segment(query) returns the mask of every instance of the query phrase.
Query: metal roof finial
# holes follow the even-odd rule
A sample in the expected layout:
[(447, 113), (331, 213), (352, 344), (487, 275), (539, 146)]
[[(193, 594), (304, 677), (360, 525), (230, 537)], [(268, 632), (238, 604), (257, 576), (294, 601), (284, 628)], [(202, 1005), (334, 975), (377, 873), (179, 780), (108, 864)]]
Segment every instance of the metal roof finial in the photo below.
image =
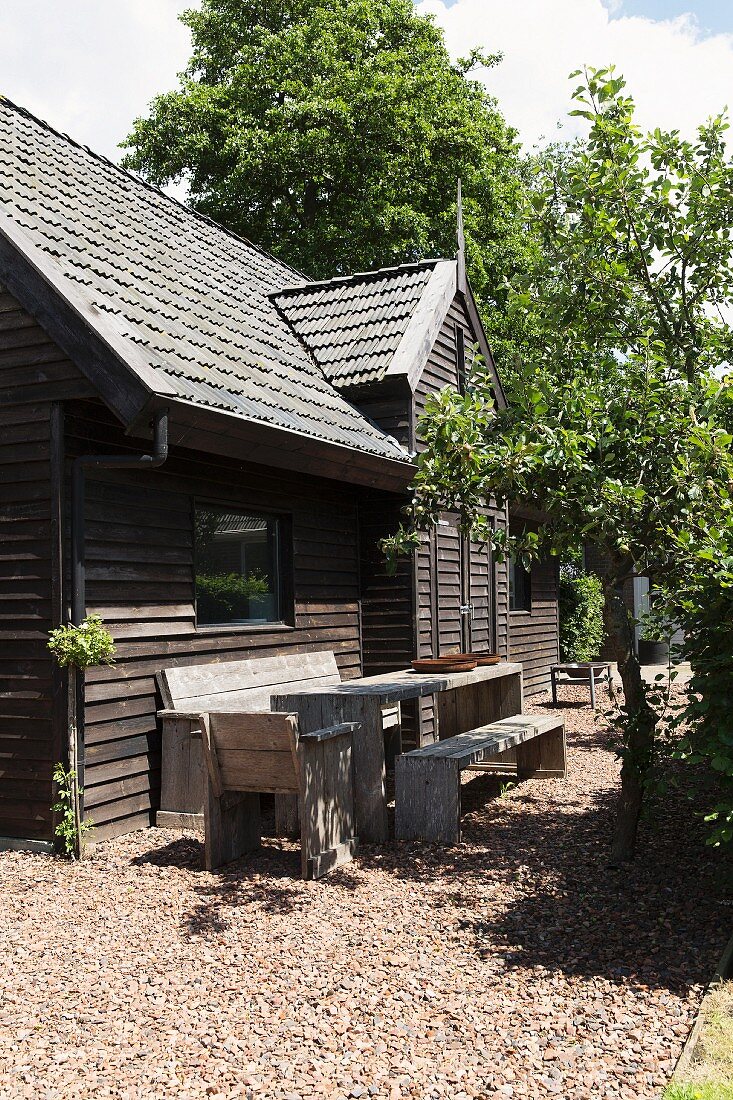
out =
[(460, 176), (457, 182), (457, 254), (456, 258), (457, 266), (457, 289), (465, 294), (467, 287), (465, 243), (463, 217), (462, 184)]

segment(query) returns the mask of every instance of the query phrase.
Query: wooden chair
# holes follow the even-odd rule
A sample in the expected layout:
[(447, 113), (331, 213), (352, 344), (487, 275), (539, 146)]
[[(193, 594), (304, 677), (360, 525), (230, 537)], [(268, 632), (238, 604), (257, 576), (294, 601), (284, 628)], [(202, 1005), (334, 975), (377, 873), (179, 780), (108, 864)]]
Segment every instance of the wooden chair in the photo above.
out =
[(200, 715), (202, 744), (208, 778), (204, 804), (205, 828), (205, 869), (213, 870), (261, 846), (259, 793), (297, 794), (300, 800), (301, 866), (303, 879), (319, 878), (333, 868), (351, 860), (358, 841), (354, 834), (352, 736), (359, 723), (345, 723), (329, 728), (299, 735), (297, 715), (284, 713), (246, 714), (227, 712), (209, 712)]

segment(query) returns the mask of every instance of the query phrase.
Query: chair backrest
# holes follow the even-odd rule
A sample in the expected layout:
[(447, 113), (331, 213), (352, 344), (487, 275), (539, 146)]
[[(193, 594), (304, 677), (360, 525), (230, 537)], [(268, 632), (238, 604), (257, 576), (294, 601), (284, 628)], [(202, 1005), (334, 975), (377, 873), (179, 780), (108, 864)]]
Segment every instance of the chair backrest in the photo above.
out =
[(158, 680), (166, 709), (187, 713), (217, 712), (232, 711), (258, 713), (270, 711), (270, 696), (280, 693), (294, 694), (312, 687), (329, 687), (339, 684), (341, 680), (334, 653), (330, 651), (318, 651), (236, 661), (181, 665), (161, 670), (158, 674)]
[(209, 712), (201, 714), (201, 728), (204, 753), (214, 792), (220, 797), (225, 791), (273, 793), (278, 794), (297, 793), (300, 788), (299, 762), (297, 753), (298, 735), (297, 715), (278, 713), (245, 714), (226, 712)]

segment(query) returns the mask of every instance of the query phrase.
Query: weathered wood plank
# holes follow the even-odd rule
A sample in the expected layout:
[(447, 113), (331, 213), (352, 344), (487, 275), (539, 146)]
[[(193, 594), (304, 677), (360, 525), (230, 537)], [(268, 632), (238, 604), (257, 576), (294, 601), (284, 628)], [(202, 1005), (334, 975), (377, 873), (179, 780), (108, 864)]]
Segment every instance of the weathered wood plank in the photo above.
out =
[(315, 679), (331, 678), (334, 683), (340, 682), (338, 667), (332, 650), (293, 655), (289, 654), (260, 658), (255, 661), (246, 660), (214, 662), (178, 666), (162, 669), (159, 676), (161, 691), (167, 708), (188, 710), (199, 699), (211, 699), (220, 694), (237, 693), (240, 698), (243, 692), (296, 682), (300, 684)]
[(449, 757), (438, 759), (428, 757), (411, 759), (412, 753), (397, 757), (395, 773), (396, 794), (395, 805), (395, 834), (397, 840), (423, 840), (431, 843), (452, 845), (460, 843), (460, 766), (458, 761)]
[(399, 757), (396, 763), (395, 827), (397, 840), (421, 839), (432, 843), (455, 844), (460, 842), (460, 772), (467, 768), (475, 767), (488, 760), (494, 762), (510, 749), (517, 749), (517, 774), (521, 779), (539, 776), (565, 778), (565, 747), (564, 724), (557, 715), (525, 715), (519, 714), (455, 736)]

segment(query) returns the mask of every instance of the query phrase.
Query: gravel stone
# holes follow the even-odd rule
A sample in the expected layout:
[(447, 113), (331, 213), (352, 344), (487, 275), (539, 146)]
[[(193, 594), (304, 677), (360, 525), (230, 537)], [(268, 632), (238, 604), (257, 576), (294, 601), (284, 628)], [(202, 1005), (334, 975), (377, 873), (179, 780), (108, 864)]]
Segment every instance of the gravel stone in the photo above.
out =
[(78, 865), (27, 853), (0, 853), (0, 1099), (5, 1100), (310, 1100), (539, 1097), (616, 1100), (657, 1095), (669, 1077), (707, 982), (730, 931), (720, 909), (719, 856), (701, 845), (701, 827), (682, 791), (653, 806), (642, 824), (638, 861), (619, 872), (606, 864), (619, 772), (602, 719), (594, 721), (584, 689), (565, 689), (561, 708), (569, 733), (569, 780), (528, 782), (499, 796), (497, 779), (484, 775), (466, 777), (464, 841), (454, 849), (407, 843), (361, 849), (356, 861), (317, 883), (300, 882), (297, 845), (268, 839), (260, 853), (213, 874), (199, 870), (200, 843), (196, 836), (150, 829), (98, 845), (94, 857)]

